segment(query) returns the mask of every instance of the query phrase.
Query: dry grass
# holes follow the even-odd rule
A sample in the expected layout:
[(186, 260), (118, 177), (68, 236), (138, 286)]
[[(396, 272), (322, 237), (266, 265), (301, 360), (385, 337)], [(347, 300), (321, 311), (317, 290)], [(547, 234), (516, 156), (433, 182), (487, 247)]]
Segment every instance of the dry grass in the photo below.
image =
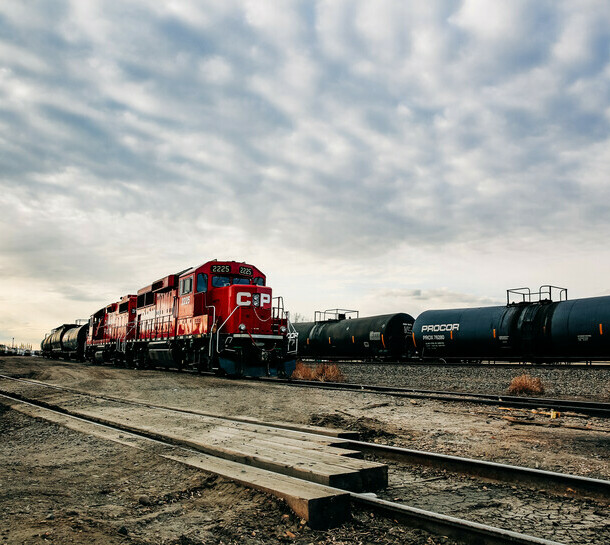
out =
[(523, 374), (512, 379), (508, 388), (508, 393), (512, 395), (519, 395), (523, 394), (528, 395), (539, 395), (544, 394), (544, 387), (540, 378), (534, 378), (527, 374)]
[(327, 363), (319, 364), (313, 367), (304, 364), (298, 360), (295, 370), (290, 378), (302, 380), (315, 380), (323, 382), (345, 382), (345, 377), (336, 364), (329, 364)]

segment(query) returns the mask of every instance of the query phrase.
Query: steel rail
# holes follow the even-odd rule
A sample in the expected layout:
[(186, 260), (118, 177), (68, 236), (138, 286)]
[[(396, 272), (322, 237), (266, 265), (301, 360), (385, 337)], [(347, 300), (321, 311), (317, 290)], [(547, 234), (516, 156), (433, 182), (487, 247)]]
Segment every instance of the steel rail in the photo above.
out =
[(385, 394), (397, 397), (405, 397), (446, 401), (469, 402), (488, 405), (517, 407), (522, 408), (542, 408), (555, 409), (559, 411), (573, 411), (591, 416), (604, 417), (610, 417), (610, 403), (585, 401), (542, 398), (534, 398), (489, 394), (411, 389), (406, 388), (350, 383), (311, 381), (265, 377), (255, 377), (250, 380), (288, 385), (298, 387), (303, 387)]
[(416, 450), (393, 446), (347, 439), (347, 446), (357, 450), (374, 454), (383, 458), (441, 469), (491, 480), (512, 483), (519, 483), (529, 485), (536, 485), (542, 489), (572, 496), (577, 495), (591, 497), (610, 502), (610, 480), (605, 480), (519, 466), (438, 453)]
[(350, 497), (355, 504), (378, 513), (393, 520), (398, 520), (434, 533), (442, 535), (448, 535), (470, 543), (490, 545), (563, 545), (558, 542), (486, 525), (412, 507), (402, 504), (388, 501), (362, 494), (350, 493)]
[[(377, 498), (369, 494), (348, 493), (353, 504), (368, 511), (372, 510), (381, 515), (439, 535), (449, 535), (479, 545), (565, 545), (561, 543), (511, 531), (442, 514), (411, 507), (406, 505)], [(138, 430), (131, 427), (127, 429), (121, 426), (99, 421), (94, 417), (87, 417), (72, 414), (69, 410), (36, 400), (26, 399), (19, 395), (0, 393), (0, 397), (34, 407), (39, 408), (89, 424), (124, 433), (147, 440), (165, 447), (176, 448), (188, 452), (199, 452), (195, 449), (186, 447), (176, 441), (163, 439), (163, 435), (148, 431)]]
[(522, 363), (514, 361), (501, 361), (497, 360), (491, 361), (484, 360), (486, 363), (453, 362), (429, 360), (424, 361), (416, 360), (407, 360), (403, 361), (395, 360), (382, 360), (376, 361), (334, 358), (325, 359), (323, 358), (307, 358), (302, 358), (303, 363), (314, 365), (322, 363), (329, 363), (353, 365), (375, 365), (425, 367), (453, 367), (457, 368), (464, 367), (499, 368), (521, 369), (525, 370), (530, 369), (550, 369), (554, 370), (561, 369), (605, 369), (610, 368), (610, 362), (606, 360), (602, 361), (595, 361), (588, 363), (585, 361), (565, 363)]
[[(428, 466), (494, 481), (535, 485), (545, 490), (571, 495), (577, 495), (610, 501), (610, 481), (606, 480), (537, 469), (463, 457), (356, 440), (345, 436), (342, 441), (346, 446), (384, 458), (411, 464)], [(0, 375), (2, 378), (101, 399), (138, 406), (145, 406), (150, 408), (239, 422), (252, 423), (252, 419), (224, 416), (195, 410), (156, 404), (81, 391), (74, 388), (59, 386), (35, 380)], [(258, 424), (281, 429), (299, 429), (296, 425), (260, 422)], [(299, 428), (302, 432), (324, 436), (331, 440), (336, 439), (317, 430)]]

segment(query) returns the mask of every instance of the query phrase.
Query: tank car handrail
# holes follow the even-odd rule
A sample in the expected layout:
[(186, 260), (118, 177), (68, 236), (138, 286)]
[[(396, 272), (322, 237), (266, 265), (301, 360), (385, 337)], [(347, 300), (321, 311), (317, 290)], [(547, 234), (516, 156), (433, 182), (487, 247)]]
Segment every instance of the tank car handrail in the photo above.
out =
[[(531, 289), (528, 287), (517, 288), (507, 289), (507, 306), (511, 305), (510, 300), (510, 294), (520, 295), (522, 298), (521, 302), (527, 302), (531, 301)], [(526, 295), (528, 300), (526, 301)]]
[[(557, 290), (559, 293), (559, 301), (567, 300), (567, 288), (551, 285), (542, 285), (539, 290), (540, 300), (543, 293), (547, 294), (548, 292), (549, 300), (552, 300), (552, 294), (553, 290)], [(564, 298), (565, 295), (565, 300)]]
[[(314, 322), (318, 322), (327, 321), (333, 320), (338, 321), (346, 318), (348, 314), (356, 314), (355, 319), (359, 318), (359, 311), (347, 309), (336, 308), (334, 309), (329, 309), (322, 311), (315, 311), (314, 316)], [(327, 315), (333, 316), (328, 319)], [(343, 318), (340, 316), (343, 315)]]
[[(533, 303), (552, 302), (553, 300), (552, 294), (554, 290), (559, 292), (559, 301), (568, 301), (567, 288), (546, 284), (548, 285), (541, 285), (538, 291), (533, 291), (528, 287), (507, 289), (507, 306), (523, 303)], [(510, 294), (521, 296), (521, 301), (511, 303), (510, 298)]]

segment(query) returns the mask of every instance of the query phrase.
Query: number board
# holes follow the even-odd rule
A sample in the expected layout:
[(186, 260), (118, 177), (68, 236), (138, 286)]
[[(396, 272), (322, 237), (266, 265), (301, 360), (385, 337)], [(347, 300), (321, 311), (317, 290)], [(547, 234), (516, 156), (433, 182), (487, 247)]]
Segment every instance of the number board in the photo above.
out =
[(212, 265), (211, 268), (211, 272), (214, 273), (230, 273), (231, 271), (231, 266), (229, 265)]
[(239, 269), (239, 274), (247, 276), (252, 276), (253, 272), (252, 268), (248, 267), (241, 266)]

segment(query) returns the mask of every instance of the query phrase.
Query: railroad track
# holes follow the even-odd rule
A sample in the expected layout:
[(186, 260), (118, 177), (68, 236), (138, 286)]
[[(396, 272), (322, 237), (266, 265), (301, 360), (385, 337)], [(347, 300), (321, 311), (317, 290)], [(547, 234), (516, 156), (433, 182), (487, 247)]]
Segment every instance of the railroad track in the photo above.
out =
[(585, 362), (575, 363), (550, 363), (542, 364), (496, 361), (492, 361), (483, 363), (461, 362), (431, 361), (392, 361), (388, 360), (372, 361), (341, 359), (326, 360), (320, 359), (307, 359), (303, 358), (303, 363), (310, 365), (316, 365), (322, 363), (360, 365), (380, 365), (397, 366), (436, 367), (497, 367), (528, 370), (531, 369), (578, 369), (587, 368), (606, 369), (610, 368), (610, 362), (593, 362), (589, 363)]
[[(285, 379), (265, 377), (242, 377), (238, 380), (249, 380), (289, 385), (294, 387), (315, 388), (383, 394), (398, 397), (429, 399), (449, 402), (474, 403), (485, 405), (527, 409), (543, 409), (554, 410), (558, 412), (576, 412), (583, 415), (605, 418), (610, 417), (610, 403), (591, 401), (543, 398), (490, 394), (407, 388), (354, 383), (309, 381), (297, 379)], [(188, 372), (211, 376), (219, 376), (212, 372), (199, 373), (195, 371), (167, 369), (163, 371), (183, 373)], [(55, 365), (69, 366), (70, 364), (54, 360)]]
[[(396, 460), (409, 464), (416, 464), (473, 475), (493, 481), (501, 481), (533, 487), (561, 493), (569, 492), (571, 497), (592, 497), (607, 503), (610, 499), (610, 482), (606, 481), (487, 462), (359, 441), (349, 437), (341, 439), (341, 448), (371, 453), (380, 458)], [(550, 544), (554, 542), (448, 516), (408, 506), (395, 501), (389, 501), (356, 492), (349, 492), (350, 503), (431, 531), (482, 543), (505, 543)], [(36, 407), (40, 410), (51, 411), (65, 418), (74, 418), (92, 425), (117, 430), (168, 448), (186, 449), (181, 455), (173, 454), (173, 459), (180, 460), (187, 456), (201, 455), (197, 445), (145, 429), (139, 429), (119, 423), (75, 413), (67, 407), (72, 403), (60, 405), (37, 399), (27, 398), (22, 394), (9, 392), (3, 387), (3, 396), (13, 402), (26, 403)], [(51, 391), (68, 393), (93, 399), (116, 402), (126, 405), (191, 416), (219, 418), (219, 416), (192, 410), (140, 402), (85, 392), (29, 379), (22, 379), (1, 375), (2, 379), (23, 385), (41, 388)], [(300, 427), (295, 425), (277, 425), (259, 422), (262, 426), (295, 431)], [(251, 424), (253, 419), (224, 417), (224, 421), (233, 421), (236, 425)], [(322, 430), (307, 428), (306, 432), (323, 437)], [(328, 442), (337, 443), (338, 437), (325, 437)], [(345, 490), (337, 492), (345, 494)]]
[(428, 390), (339, 382), (327, 382), (257, 377), (248, 380), (253, 380), (288, 385), (296, 387), (315, 388), (383, 394), (398, 397), (428, 399), (452, 402), (466, 402), (507, 407), (531, 409), (543, 408), (560, 412), (577, 412), (585, 415), (606, 418), (610, 417), (610, 403), (573, 400), (526, 397), (503, 395)]

